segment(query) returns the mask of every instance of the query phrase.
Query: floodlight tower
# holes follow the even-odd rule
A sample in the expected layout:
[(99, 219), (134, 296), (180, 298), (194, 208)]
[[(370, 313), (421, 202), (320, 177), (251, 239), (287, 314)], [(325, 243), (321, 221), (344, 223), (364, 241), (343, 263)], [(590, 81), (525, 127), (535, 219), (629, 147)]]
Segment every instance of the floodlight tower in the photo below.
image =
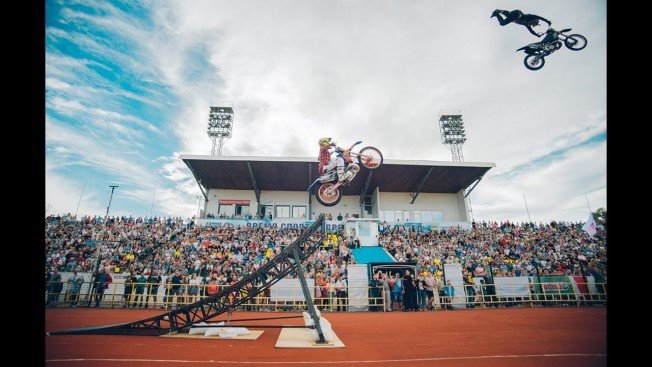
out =
[(222, 155), (222, 149), (225, 141), (232, 137), (232, 134), (234, 115), (233, 107), (231, 102), (217, 102), (211, 103), (210, 107), (207, 132), (212, 141), (211, 155)]
[(439, 122), (441, 138), (444, 145), (448, 145), (452, 155), (452, 160), (455, 162), (462, 162), (463, 160), (462, 146), (466, 140), (466, 137), (462, 115), (462, 110), (456, 109), (458, 110), (440, 110)]

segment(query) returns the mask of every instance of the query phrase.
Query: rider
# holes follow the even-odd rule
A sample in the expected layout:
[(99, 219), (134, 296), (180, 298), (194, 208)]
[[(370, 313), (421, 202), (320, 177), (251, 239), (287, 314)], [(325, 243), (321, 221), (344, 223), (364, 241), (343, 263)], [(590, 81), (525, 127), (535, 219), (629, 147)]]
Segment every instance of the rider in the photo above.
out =
[(521, 11), (519, 9), (510, 11), (497, 9), (495, 9), (490, 18), (496, 17), (502, 27), (512, 22), (518, 24), (522, 25), (526, 27), (530, 33), (538, 37), (539, 37), (543, 34), (537, 32), (532, 28), (539, 25), (541, 21), (546, 22), (550, 28), (551, 22), (544, 18), (537, 15), (531, 14), (525, 14)]
[(343, 182), (354, 174), (350, 172), (345, 172), (344, 159), (339, 155), (331, 158), (332, 151), (328, 150), (332, 147), (336, 147), (336, 142), (332, 141), (332, 138), (328, 137), (320, 138), (318, 142), (320, 147), (318, 159), (319, 163), (319, 167), (318, 169), (320, 174), (324, 174), (331, 171), (337, 167), (338, 182)]

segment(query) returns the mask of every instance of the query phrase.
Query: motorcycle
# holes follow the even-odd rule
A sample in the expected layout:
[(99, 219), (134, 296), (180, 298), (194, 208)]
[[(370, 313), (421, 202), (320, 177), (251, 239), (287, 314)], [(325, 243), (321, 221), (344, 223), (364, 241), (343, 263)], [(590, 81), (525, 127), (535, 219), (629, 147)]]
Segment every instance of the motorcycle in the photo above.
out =
[[(351, 150), (356, 146), (363, 142), (360, 140), (347, 149), (336, 147), (335, 151), (339, 156), (343, 158), (345, 166), (345, 173), (350, 172), (351, 176), (341, 182), (338, 181), (337, 168), (325, 173), (319, 177), (309, 186), (308, 191), (317, 183), (321, 183), (317, 191), (316, 198), (323, 206), (334, 206), (341, 200), (342, 196), (340, 187), (349, 185), (362, 166), (369, 170), (374, 170), (381, 166), (383, 162), (383, 158), (382, 154), (377, 148), (369, 146), (362, 148), (358, 153)], [(359, 165), (353, 162), (356, 157)]]
[(539, 70), (545, 65), (545, 57), (556, 51), (562, 47), (562, 41), (570, 50), (577, 51), (584, 49), (587, 45), (587, 39), (583, 36), (579, 34), (573, 34), (567, 35), (564, 33), (571, 31), (571, 28), (565, 29), (558, 31), (550, 27), (546, 32), (546, 35), (542, 41), (530, 44), (520, 48), (517, 51), (523, 50), (527, 55), (524, 60), (524, 63), (527, 68), (531, 70)]

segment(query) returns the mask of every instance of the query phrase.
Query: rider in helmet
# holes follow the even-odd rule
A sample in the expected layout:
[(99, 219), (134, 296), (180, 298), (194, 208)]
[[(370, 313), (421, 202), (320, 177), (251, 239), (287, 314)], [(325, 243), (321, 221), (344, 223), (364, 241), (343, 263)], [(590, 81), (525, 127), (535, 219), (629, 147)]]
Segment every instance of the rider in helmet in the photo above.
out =
[(319, 174), (324, 174), (337, 168), (338, 180), (341, 182), (349, 178), (352, 174), (345, 172), (344, 159), (338, 155), (331, 158), (332, 151), (328, 150), (332, 147), (336, 147), (336, 142), (332, 141), (332, 138), (328, 137), (320, 138), (318, 142), (320, 147), (318, 159), (319, 163)]
[(540, 21), (546, 22), (548, 24), (548, 28), (551, 24), (550, 21), (542, 17), (532, 14), (525, 14), (521, 11), (519, 9), (510, 11), (497, 9), (495, 9), (490, 18), (496, 17), (500, 25), (504, 26), (512, 22), (518, 24), (525, 26), (531, 34), (540, 37), (543, 33), (537, 32), (532, 28), (540, 25)]

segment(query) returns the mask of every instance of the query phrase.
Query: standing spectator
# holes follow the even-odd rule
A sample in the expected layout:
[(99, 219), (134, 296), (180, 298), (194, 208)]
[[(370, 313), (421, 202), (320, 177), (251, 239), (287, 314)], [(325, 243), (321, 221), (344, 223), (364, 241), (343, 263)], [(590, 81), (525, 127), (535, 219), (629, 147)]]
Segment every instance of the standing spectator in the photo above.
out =
[(48, 299), (46, 305), (47, 306), (57, 307), (59, 297), (63, 287), (63, 284), (61, 275), (56, 267), (52, 267), (52, 273), (48, 281), (47, 287), (48, 293)]
[(150, 297), (153, 299), (153, 308), (156, 308), (158, 290), (162, 281), (162, 279), (157, 270), (152, 270), (151, 274), (148, 276), (147, 280), (148, 292), (147, 297), (145, 303), (145, 308), (148, 308), (148, 305)]
[(384, 310), (388, 312), (392, 312), (392, 306), (391, 289), (389, 283), (389, 275), (385, 273), (379, 273), (382, 274), (382, 282), (384, 301)]
[[(180, 270), (176, 270), (174, 274), (171, 278), (172, 281), (171, 292), (172, 297), (177, 296), (176, 298), (177, 304), (178, 302), (181, 288), (183, 280), (181, 276)], [(178, 303), (177, 306), (179, 306)]]
[(404, 311), (417, 311), (416, 302), (416, 288), (414, 279), (410, 271), (406, 270), (404, 274), (403, 280), (404, 296)]
[(393, 275), (394, 281), (394, 285), (392, 290), (393, 310), (401, 311), (403, 307), (403, 282), (399, 273)]
[(102, 301), (104, 293), (110, 283), (111, 283), (112, 279), (104, 267), (101, 266), (100, 273), (96, 275), (94, 284), (95, 284), (95, 307), (99, 307), (99, 306)]
[(470, 272), (466, 272), (464, 279), (464, 285), (466, 296), (466, 307), (469, 308), (474, 308), (475, 306), (475, 295), (476, 293), (472, 275)]
[(431, 311), (434, 307), (434, 293), (435, 279), (432, 272), (427, 272), (427, 274), (425, 280), (425, 285), (424, 287), (426, 291), (427, 301), (427, 309)]
[(197, 277), (197, 273), (193, 273), (189, 281), (188, 292), (189, 298), (189, 302), (192, 303), (196, 302), (198, 297), (199, 291), (199, 287), (201, 283), (201, 279)]
[(425, 280), (423, 274), (420, 274), (417, 280), (417, 289), (418, 309), (419, 311), (428, 309), (427, 308), (427, 302), (428, 298), (426, 289), (425, 288)]
[(343, 217), (341, 213), (339, 213), (337, 217), (337, 221), (342, 221), (343, 219)]
[(446, 308), (450, 310), (452, 310), (453, 309), (452, 304), (453, 298), (455, 294), (455, 290), (450, 279), (449, 281), (448, 279), (447, 284), (444, 288), (444, 292), (445, 298), (444, 303)]
[(134, 289), (133, 288), (134, 284), (137, 282), (137, 278), (131, 270), (127, 275), (124, 282), (123, 297), (123, 299), (124, 303), (123, 308), (128, 307), (132, 297)]
[(139, 306), (137, 307), (142, 308), (143, 303), (144, 299), (143, 300), (144, 296), (143, 296), (147, 280), (144, 275), (138, 273), (138, 277), (134, 285), (135, 287), (135, 295), (133, 300), (132, 307), (136, 307), (136, 303), (140, 300)]
[(79, 275), (76, 267), (73, 271), (73, 275), (69, 278), (68, 282), (69, 296), (69, 307), (77, 307), (77, 303), (81, 289), (84, 280), (83, 276)]
[(342, 276), (338, 278), (334, 285), (336, 295), (337, 308), (336, 306), (337, 311), (346, 311), (347, 296), (346, 287), (347, 286)]

